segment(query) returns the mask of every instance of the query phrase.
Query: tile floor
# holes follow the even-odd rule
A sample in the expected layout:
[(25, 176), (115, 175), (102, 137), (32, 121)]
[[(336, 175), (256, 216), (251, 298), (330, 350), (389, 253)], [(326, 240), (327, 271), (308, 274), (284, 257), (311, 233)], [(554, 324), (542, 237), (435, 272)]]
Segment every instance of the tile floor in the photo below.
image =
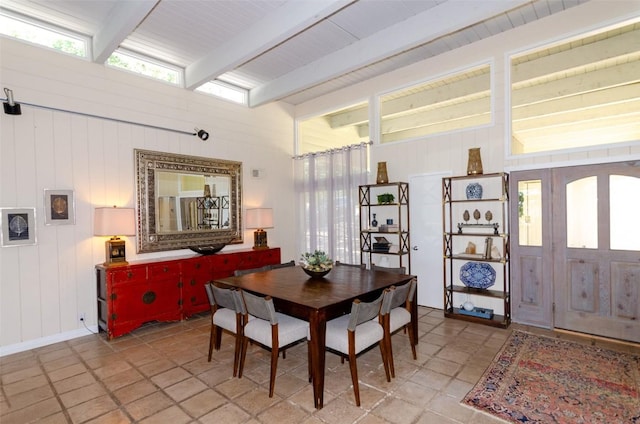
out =
[(442, 318), (442, 311), (420, 307), (418, 361), (412, 360), (407, 335), (400, 332), (393, 336), (396, 378), (386, 382), (379, 349), (371, 350), (358, 359), (362, 407), (355, 406), (348, 364), (328, 352), (323, 410), (313, 409), (312, 390), (307, 378), (306, 343), (287, 350), (286, 360), (280, 357), (274, 397), (268, 398), (269, 363), (267, 351), (251, 345), (242, 379), (232, 378), (233, 338), (223, 334), (223, 348), (214, 354), (212, 362), (207, 362), (210, 321), (207, 313), (179, 323), (148, 324), (128, 335), (107, 342), (103, 333), (84, 337), (0, 358), (0, 420), (1, 424), (24, 423), (225, 423), (324, 423), (399, 424), (496, 423), (500, 421), (461, 405), (460, 400), (479, 379), (512, 330), (525, 327), (513, 325), (507, 330)]

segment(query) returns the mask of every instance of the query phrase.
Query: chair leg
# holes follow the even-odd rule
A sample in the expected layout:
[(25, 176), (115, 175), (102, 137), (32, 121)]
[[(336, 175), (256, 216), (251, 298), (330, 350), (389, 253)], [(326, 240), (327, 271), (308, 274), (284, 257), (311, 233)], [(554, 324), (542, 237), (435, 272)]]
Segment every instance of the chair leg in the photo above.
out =
[(388, 363), (389, 371), (392, 378), (395, 378), (395, 372), (393, 356), (391, 336), (390, 325), (390, 317), (387, 313), (383, 321), (383, 326), (384, 334), (383, 341), (386, 347), (387, 351), (386, 351)]
[(214, 343), (215, 349), (216, 351), (220, 350), (221, 344), (221, 339), (223, 331), (220, 327), (214, 325), (214, 329), (213, 330), (214, 334), (214, 338), (215, 344)]
[(350, 353), (348, 358), (351, 374), (354, 393), (356, 404), (358, 406), (360, 406), (360, 399), (358, 379), (357, 366), (356, 361), (356, 357), (355, 353)]
[(413, 326), (410, 322), (405, 328), (407, 329), (409, 335), (410, 343), (412, 351), (413, 359), (417, 360), (416, 348), (417, 342), (416, 344), (415, 336), (413, 330)]
[(238, 378), (242, 378), (242, 375), (245, 361), (246, 357), (246, 353), (248, 349), (248, 344), (249, 340), (248, 338), (243, 336), (242, 339), (242, 347), (240, 356), (240, 360), (238, 374)]
[(277, 369), (278, 357), (278, 348), (273, 346), (271, 354), (271, 363), (270, 378), (269, 393), (269, 397), (273, 397)]
[(385, 333), (384, 342), (387, 347), (387, 354), (390, 374), (392, 378), (395, 378), (395, 371), (393, 355), (391, 336), (389, 332), (385, 331)]
[(235, 338), (235, 344), (233, 372), (233, 377), (236, 377), (238, 375), (238, 371), (241, 353), (242, 351), (242, 337), (236, 333)]
[(211, 362), (212, 358), (212, 353), (214, 344), (215, 330), (214, 332), (215, 327), (216, 326), (212, 323), (210, 331), (209, 351), (208, 352), (208, 362)]
[(390, 374), (390, 370), (389, 357), (385, 341), (384, 339), (379, 342), (379, 345), (383, 364), (387, 381), (388, 382), (392, 381), (391, 380)]

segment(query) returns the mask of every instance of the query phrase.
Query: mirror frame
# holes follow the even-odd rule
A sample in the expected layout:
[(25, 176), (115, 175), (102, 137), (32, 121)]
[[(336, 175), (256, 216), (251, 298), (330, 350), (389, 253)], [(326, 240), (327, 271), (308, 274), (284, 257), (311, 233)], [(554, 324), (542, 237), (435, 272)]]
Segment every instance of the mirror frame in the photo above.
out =
[[(242, 162), (233, 161), (144, 150), (134, 148), (136, 179), (137, 205), (137, 253), (145, 253), (224, 244), (234, 244), (243, 243), (242, 218)], [(171, 172), (204, 175), (216, 175), (229, 176), (231, 180), (230, 189), (230, 227), (226, 229), (202, 230), (192, 230), (158, 233), (156, 227), (156, 171)]]

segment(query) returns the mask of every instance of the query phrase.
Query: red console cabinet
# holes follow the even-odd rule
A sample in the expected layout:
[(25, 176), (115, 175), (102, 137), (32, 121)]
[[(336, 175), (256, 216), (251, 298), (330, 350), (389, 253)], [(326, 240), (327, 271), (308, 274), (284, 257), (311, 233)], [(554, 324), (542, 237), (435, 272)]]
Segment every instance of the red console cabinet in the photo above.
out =
[(281, 263), (280, 248), (272, 248), (261, 250), (242, 250), (218, 253), (213, 255), (131, 262), (126, 266), (106, 267), (101, 264), (96, 266), (98, 321), (99, 328), (107, 333), (109, 339), (123, 335), (150, 321), (175, 321), (187, 318), (192, 315), (210, 309), (204, 286), (210, 280), (231, 276), (236, 269), (246, 269)]

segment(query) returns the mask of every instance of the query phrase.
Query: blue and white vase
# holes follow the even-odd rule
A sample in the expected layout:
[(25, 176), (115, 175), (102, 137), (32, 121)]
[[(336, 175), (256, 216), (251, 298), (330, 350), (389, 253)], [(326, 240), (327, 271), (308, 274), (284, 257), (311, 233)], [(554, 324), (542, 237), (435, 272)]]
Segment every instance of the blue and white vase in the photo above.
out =
[(483, 190), (482, 186), (478, 183), (470, 183), (466, 188), (466, 195), (467, 199), (480, 199), (482, 198)]

